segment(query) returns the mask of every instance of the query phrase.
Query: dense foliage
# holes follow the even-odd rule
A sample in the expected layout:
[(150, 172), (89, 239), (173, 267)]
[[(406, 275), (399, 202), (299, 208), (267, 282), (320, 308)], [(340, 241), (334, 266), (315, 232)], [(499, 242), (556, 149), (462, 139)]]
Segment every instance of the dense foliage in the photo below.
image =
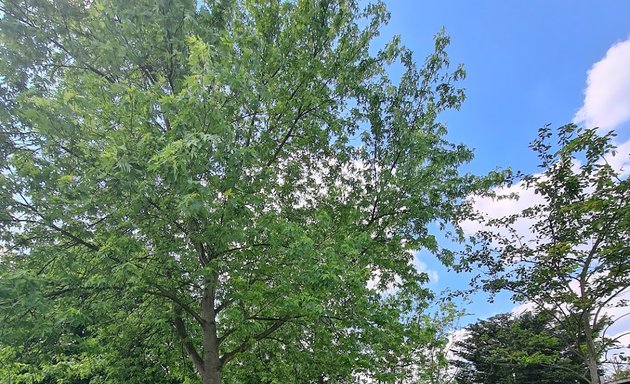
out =
[[(471, 150), (445, 141), (446, 128), (436, 119), (441, 111), (459, 107), (464, 93), (453, 84), (465, 75), (461, 67), (448, 72), (447, 36), (436, 35), (435, 50), (418, 69), (411, 53), (395, 39), (373, 55), (371, 43), (388, 16), (381, 3), (363, 6), (352, 0), (255, 1), (247, 0), (95, 0), (7, 0), (0, 2), (0, 100), (1, 150), (0, 191), (2, 246), (0, 260), (0, 375), (16, 383), (135, 383), (352, 382), (372, 378), (386, 383), (406, 378), (416, 349), (435, 338), (423, 312), (429, 293), (423, 286), (427, 276), (413, 268), (413, 250), (439, 251), (427, 228), (430, 223), (450, 223), (468, 193), (489, 185), (486, 180), (460, 175), (458, 167), (472, 158)], [(388, 65), (403, 69), (398, 81), (388, 77)]]
[(572, 350), (573, 339), (560, 328), (549, 313), (537, 313), (526, 312), (518, 316), (507, 314), (500, 314), (486, 320), (481, 320), (466, 327), (466, 337), (456, 343), (455, 351), (457, 357), (453, 364), (457, 369), (457, 380), (459, 384), (497, 384), (520, 383), (558, 384), (585, 383), (588, 376), (588, 370), (584, 362)]
[[(494, 293), (504, 290), (512, 292), (516, 301), (527, 301), (536, 305), (539, 310), (551, 310), (559, 324), (574, 340), (573, 348), (589, 367), (590, 383), (600, 383), (600, 363), (605, 351), (616, 341), (605, 337), (605, 327), (615, 320), (607, 316), (607, 308), (628, 306), (624, 297), (630, 285), (630, 181), (606, 161), (615, 151), (612, 141), (612, 133), (600, 137), (594, 129), (580, 129), (571, 124), (557, 130), (557, 144), (551, 143), (554, 133), (549, 127), (541, 128), (538, 139), (530, 146), (536, 151), (541, 162), (542, 173), (525, 176), (519, 186), (533, 190), (543, 198), (542, 202), (511, 216), (486, 221), (477, 243), (466, 250), (463, 268), (477, 267), (484, 272), (475, 279), (483, 289)], [(528, 234), (515, 228), (521, 223), (532, 223)]]

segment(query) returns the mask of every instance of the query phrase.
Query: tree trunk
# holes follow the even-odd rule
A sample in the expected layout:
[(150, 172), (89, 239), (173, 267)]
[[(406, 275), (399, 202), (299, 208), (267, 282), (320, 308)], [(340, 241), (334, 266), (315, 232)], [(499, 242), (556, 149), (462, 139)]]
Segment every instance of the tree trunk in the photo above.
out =
[(204, 372), (203, 376), (202, 381), (203, 384), (220, 384), (221, 382), (221, 371), (219, 370), (212, 370), (208, 369)]
[(202, 374), (202, 384), (221, 384), (222, 364), (219, 353), (219, 342), (217, 334), (215, 305), (215, 287), (216, 279), (213, 281), (206, 281), (206, 285), (203, 292), (201, 307), (201, 317), (203, 321), (202, 329), (203, 333), (203, 362), (204, 370)]
[(593, 384), (600, 384), (600, 380), (597, 363), (590, 354), (589, 354), (587, 362), (590, 375), (590, 383)]
[(587, 350), (587, 364), (590, 376), (590, 384), (600, 384), (599, 368), (597, 363), (598, 359), (598, 355), (595, 347), (593, 338), (593, 334), (590, 322), (590, 316), (584, 316), (583, 325), (584, 329), (584, 333)]

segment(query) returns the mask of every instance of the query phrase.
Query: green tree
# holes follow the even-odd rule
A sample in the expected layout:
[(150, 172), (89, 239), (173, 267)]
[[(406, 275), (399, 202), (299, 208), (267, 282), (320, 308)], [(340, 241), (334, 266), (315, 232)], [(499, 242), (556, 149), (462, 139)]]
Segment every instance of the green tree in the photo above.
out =
[[(5, 0), (0, 4), (1, 150), (0, 192), (2, 239), (0, 286), (2, 374), (36, 382), (87, 380), (102, 382), (327, 382), (371, 378), (389, 382), (405, 377), (412, 347), (432, 337), (422, 321), (427, 299), (426, 276), (413, 268), (411, 251), (423, 248), (438, 252), (438, 245), (427, 229), (429, 223), (449, 223), (463, 204), (462, 197), (489, 184), (486, 180), (460, 174), (458, 167), (472, 158), (471, 150), (445, 141), (446, 128), (436, 119), (441, 111), (459, 107), (464, 95), (453, 83), (465, 76), (461, 66), (450, 72), (444, 34), (436, 35), (435, 50), (420, 69), (397, 38), (373, 55), (370, 46), (389, 16), (380, 2), (363, 7), (353, 0), (256, 1), (244, 0), (113, 0), (91, 1)], [(394, 63), (404, 69), (398, 81), (391, 80), (386, 71)], [(393, 294), (382, 294), (393, 285)]]
[(503, 314), (494, 316), (489, 319), (479, 321), (466, 327), (466, 337), (456, 343), (455, 351), (457, 358), (451, 363), (458, 368), (457, 379), (459, 384), (476, 383), (494, 384), (525, 383), (558, 384), (581, 383), (587, 382), (588, 369), (582, 360), (572, 352), (572, 341), (548, 313), (533, 314), (528, 311), (518, 316)]
[[(599, 364), (604, 352), (614, 341), (605, 337), (605, 328), (614, 320), (606, 316), (606, 308), (613, 306), (628, 306), (622, 295), (630, 288), (630, 182), (609, 165), (605, 159), (616, 151), (612, 143), (612, 133), (600, 137), (594, 129), (580, 129), (571, 124), (558, 129), (556, 148), (550, 141), (554, 135), (549, 127), (541, 128), (538, 139), (531, 144), (541, 162), (542, 173), (524, 176), (521, 186), (533, 190), (545, 201), (515, 215), (486, 221), (477, 242), (466, 250), (462, 267), (466, 269), (477, 266), (484, 272), (475, 280), (483, 289), (494, 293), (504, 290), (512, 292), (514, 300), (532, 302), (541, 310), (551, 310), (561, 327), (573, 336), (575, 352), (581, 356), (589, 368), (591, 384), (599, 383), (601, 370)], [(518, 233), (514, 226), (521, 220), (533, 222), (530, 228), (531, 234)]]

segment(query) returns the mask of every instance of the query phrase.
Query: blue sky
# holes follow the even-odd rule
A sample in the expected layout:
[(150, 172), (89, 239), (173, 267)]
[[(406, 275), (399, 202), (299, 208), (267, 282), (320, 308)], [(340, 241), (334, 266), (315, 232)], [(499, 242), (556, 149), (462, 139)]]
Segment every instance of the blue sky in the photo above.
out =
[(443, 26), (451, 37), (450, 55), (453, 63), (464, 63), (469, 77), (463, 82), (467, 92), (467, 100), (460, 112), (451, 114), (447, 118), (452, 140), (464, 142), (478, 151), (472, 170), (480, 172), (507, 166), (533, 172), (535, 165), (534, 156), (526, 146), (536, 135), (537, 128), (547, 123), (559, 125), (569, 122), (582, 105), (587, 73), (593, 64), (602, 59), (612, 44), (630, 38), (630, 1), (535, 0), (521, 1), (486, 0), (464, 1), (446, 0), (436, 1), (390, 0), (386, 2), (391, 14), (391, 23), (382, 31), (383, 38), (399, 33), (405, 45), (416, 52), (419, 60), (429, 52), (432, 36)]
[[(403, 44), (415, 51), (418, 63), (431, 51), (432, 36), (443, 27), (451, 38), (449, 53), (453, 64), (464, 63), (468, 76), (462, 85), (466, 88), (467, 100), (461, 110), (443, 117), (449, 128), (449, 136), (452, 141), (464, 143), (476, 149), (476, 159), (465, 169), (480, 174), (496, 168), (509, 167), (529, 173), (537, 171), (535, 155), (528, 149), (528, 143), (536, 137), (538, 128), (548, 123), (557, 126), (573, 121), (580, 109), (586, 125), (603, 125), (618, 132), (618, 144), (624, 145), (626, 160), (630, 147), (630, 111), (630, 86), (630, 1), (542, 0), (515, 1), (491, 0), (448, 0), (436, 1), (390, 0), (386, 4), (392, 16), (389, 25), (382, 30), (383, 41), (396, 34), (401, 35)], [(436, 290), (464, 287), (467, 279), (449, 272), (436, 261), (423, 254), (421, 258), (422, 266), (439, 278), (430, 285)], [(510, 311), (514, 306), (505, 294), (492, 305), (481, 295), (465, 309), (472, 314), (464, 319), (464, 324), (500, 312)], [(593, 70), (589, 86), (589, 72), (599, 62), (598, 70)]]

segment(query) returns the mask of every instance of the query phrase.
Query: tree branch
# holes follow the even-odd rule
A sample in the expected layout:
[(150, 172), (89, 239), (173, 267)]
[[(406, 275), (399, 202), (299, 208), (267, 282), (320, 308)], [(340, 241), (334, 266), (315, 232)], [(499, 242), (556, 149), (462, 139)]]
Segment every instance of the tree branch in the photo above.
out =
[(173, 304), (173, 323), (175, 327), (176, 333), (181, 341), (185, 351), (188, 354), (199, 374), (203, 374), (204, 368), (203, 360), (190, 340), (186, 330), (184, 322), (181, 315), (181, 307), (174, 303)]
[(252, 337), (247, 339), (241, 343), (238, 347), (231, 351), (224, 354), (220, 359), (223, 365), (230, 361), (239, 353), (246, 351), (248, 347), (250, 342), (255, 341), (259, 341), (265, 338), (270, 335), (284, 325), (291, 317), (286, 316), (279, 318), (274, 319), (268, 318), (274, 321), (271, 325), (261, 332), (257, 334)]

